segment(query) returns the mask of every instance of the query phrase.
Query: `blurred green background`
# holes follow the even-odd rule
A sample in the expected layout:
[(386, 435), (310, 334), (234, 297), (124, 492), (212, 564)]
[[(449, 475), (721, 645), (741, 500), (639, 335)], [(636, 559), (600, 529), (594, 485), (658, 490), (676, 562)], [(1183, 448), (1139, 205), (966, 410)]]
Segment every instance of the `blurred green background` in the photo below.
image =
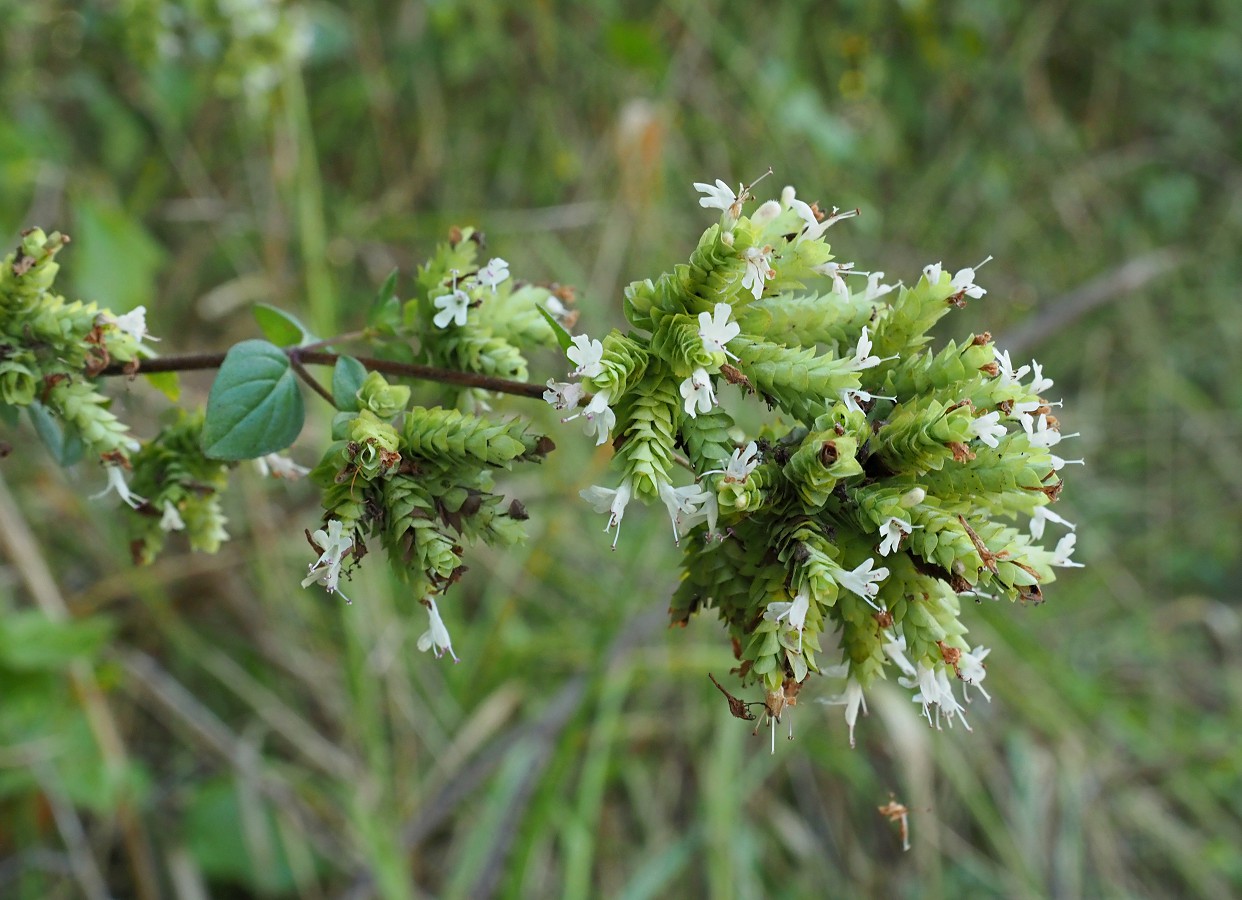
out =
[[(987, 328), (1018, 359), (1043, 361), (1087, 465), (1070, 471), (1060, 511), (1077, 523), (1081, 560), (1038, 607), (979, 606), (970, 620), (974, 642), (988, 645), (990, 704), (971, 707), (972, 732), (928, 730), (904, 690), (878, 686), (851, 751), (840, 708), (819, 706), (810, 687), (775, 755), (730, 714), (705, 674), (726, 675), (732, 654), (713, 620), (668, 632), (663, 615), (677, 572), (662, 513), (634, 512), (615, 553), (576, 490), (606, 480), (607, 457), (535, 404), (504, 400), (500, 408), (536, 417), (561, 446), (549, 465), (505, 480), (532, 512), (530, 543), (514, 554), (475, 552), (471, 571), (443, 606), (460, 665), (415, 650), (427, 618), (377, 564), (354, 580), (351, 607), (297, 585), (308, 559), (302, 531), (319, 519), (312, 489), (235, 474), (229, 545), (213, 558), (174, 547), (150, 569), (134, 570), (94, 467), (63, 473), (44, 461), (31, 433), (9, 434), (0, 502), (0, 895), (7, 897), (805, 896), (1222, 897), (1242, 892), (1242, 632), (1237, 587), (1242, 579), (1242, 318), (1237, 305), (1242, 208), (1242, 6), (1229, 2), (845, 2), (327, 3), (0, 0), (0, 232), (7, 248), (29, 224), (69, 231), (61, 290), (123, 310), (146, 303), (160, 353), (220, 348), (257, 333), (247, 307), (258, 300), (296, 311), (322, 335), (359, 325), (373, 291), (395, 265), (404, 280), (453, 223), (478, 225), (518, 276), (575, 285), (587, 333), (620, 323), (620, 287), (684, 260), (707, 223), (691, 181), (749, 181), (772, 166), (762, 197), (792, 182), (804, 198), (863, 211), (830, 233), (839, 257), (912, 283), (927, 262), (952, 270), (995, 256), (979, 276), (989, 294), (942, 323), (945, 337)], [(110, 384), (141, 433), (168, 405), (144, 384)], [(877, 809), (893, 796), (910, 808), (911, 852)], [(292, 452), (309, 464), (323, 443), (312, 427)], [(186, 400), (205, 399), (208, 375), (183, 378)], [(565, 369), (552, 356), (532, 367), (540, 381)]]

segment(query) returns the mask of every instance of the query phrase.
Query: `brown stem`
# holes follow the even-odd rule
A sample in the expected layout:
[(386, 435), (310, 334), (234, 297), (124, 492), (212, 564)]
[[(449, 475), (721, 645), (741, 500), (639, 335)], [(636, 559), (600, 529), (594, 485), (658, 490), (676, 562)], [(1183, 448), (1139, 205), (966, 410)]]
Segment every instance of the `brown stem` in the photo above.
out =
[[(545, 386), (475, 373), (450, 370), (428, 365), (408, 363), (359, 356), (355, 357), (366, 369), (386, 374), (486, 390), (531, 398), (542, 399)], [(123, 365), (111, 365), (101, 371), (100, 376), (130, 376), (147, 373), (206, 370), (219, 368), (225, 357), (225, 353), (198, 353), (139, 360)], [(342, 354), (319, 351), (307, 351), (302, 348), (286, 348), (285, 352), (293, 360), (312, 365), (334, 365)]]
[(294, 371), (308, 386), (322, 397), (331, 405), (335, 406), (335, 401), (332, 395), (304, 366), (302, 360), (302, 354), (297, 352), (287, 353), (291, 367)]

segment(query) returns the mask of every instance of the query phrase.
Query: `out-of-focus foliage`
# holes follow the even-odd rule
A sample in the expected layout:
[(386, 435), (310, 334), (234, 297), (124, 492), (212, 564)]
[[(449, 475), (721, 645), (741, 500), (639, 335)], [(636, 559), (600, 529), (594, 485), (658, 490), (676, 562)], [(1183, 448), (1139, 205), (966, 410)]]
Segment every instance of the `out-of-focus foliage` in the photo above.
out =
[[(583, 4), (111, 2), (17, 4), (0, 2), (0, 230), (7, 250), (29, 224), (74, 234), (65, 294), (123, 311), (145, 303), (160, 352), (219, 347), (255, 334), (246, 307), (257, 300), (295, 312), (317, 335), (362, 325), (376, 288), (395, 266), (409, 273), (453, 223), (484, 228), (491, 251), (534, 275), (577, 286), (584, 331), (619, 323), (620, 286), (684, 260), (702, 226), (691, 181), (748, 181), (770, 166), (809, 199), (864, 211), (832, 232), (839, 258), (892, 260), (887, 279), (913, 282), (934, 251), (950, 270), (995, 255), (981, 275), (989, 291), (953, 328), (989, 327), (1000, 347), (1036, 353), (1055, 376), (1090, 465), (1067, 478), (1086, 569), (1060, 581), (1054, 604), (1022, 609), (982, 607), (974, 637), (993, 648), (992, 705), (972, 708), (973, 734), (928, 732), (905, 695), (878, 691), (854, 752), (836, 712), (802, 698), (794, 739), (773, 757), (732, 718), (702, 672), (732, 665), (711, 622), (660, 634), (677, 563), (661, 517), (635, 514), (615, 555), (583, 532), (600, 524), (563, 484), (600, 482), (605, 459), (567, 441), (545, 469), (510, 480), (532, 513), (525, 547), (479, 559), (454, 590), (455, 667), (414, 649), (425, 622), (377, 566), (350, 585), (351, 607), (298, 588), (307, 551), (299, 524), (317, 516), (309, 490), (244, 478), (228, 520), (235, 542), (209, 561), (170, 539), (166, 560), (136, 573), (107, 504), (86, 500), (105, 480), (93, 469), (67, 477), (39, 460), (33, 433), (3, 425), (0, 470), (21, 503), (0, 517), (7, 566), (0, 572), (0, 893), (21, 898), (76, 894), (101, 881), (116, 895), (153, 896), (171, 886), (274, 896), (460, 894), (542, 895), (1225, 895), (1242, 889), (1238, 581), (1242, 319), (1236, 314), (1242, 139), (1233, 125), (1242, 78), (1242, 7), (1219, 0), (1198, 4), (776, 3)], [(82, 628), (36, 621), (30, 605), (52, 584)], [(160, 396), (117, 382), (115, 391), (154, 435)], [(902, 855), (895, 826), (875, 812), (892, 793), (910, 808), (912, 852)], [(532, 360), (531, 379), (563, 375), (562, 360)], [(206, 399), (207, 378), (184, 378), (185, 399)], [(17, 555), (27, 526), (38, 552)]]

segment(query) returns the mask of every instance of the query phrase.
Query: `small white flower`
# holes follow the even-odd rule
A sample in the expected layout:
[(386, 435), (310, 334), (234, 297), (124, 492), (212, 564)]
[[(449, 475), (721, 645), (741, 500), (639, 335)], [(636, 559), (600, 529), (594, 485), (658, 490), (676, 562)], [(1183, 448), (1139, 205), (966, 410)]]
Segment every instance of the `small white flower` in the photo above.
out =
[(309, 473), (310, 469), (297, 464), (290, 458), (281, 454), (273, 453), (258, 458), (254, 461), (262, 476), (290, 480), (297, 480)]
[(628, 478), (616, 490), (597, 486), (592, 486), (579, 492), (580, 496), (594, 507), (596, 513), (609, 512), (610, 516), (604, 532), (616, 529), (612, 546), (615, 550), (623, 515), (632, 495), (632, 484)]
[(854, 262), (838, 263), (833, 260), (819, 265), (812, 267), (812, 271), (832, 279), (835, 292), (848, 298), (849, 291), (843, 277), (845, 275), (854, 274), (865, 275), (870, 273), (853, 272)]
[(693, 372), (691, 376), (682, 381), (679, 389), (684, 401), (685, 413), (694, 419), (698, 412), (705, 413), (710, 412), (715, 404), (715, 398), (711, 378), (704, 368), (698, 367)]
[(1046, 414), (1041, 414), (1036, 421), (1032, 416), (1025, 416), (1022, 420), (1023, 427), (1027, 434), (1030, 446), (1045, 449), (1049, 449), (1064, 439), (1079, 436), (1077, 432), (1063, 436), (1058, 430), (1050, 426)]
[(746, 269), (742, 281), (743, 288), (750, 290), (756, 300), (761, 298), (766, 280), (774, 278), (776, 273), (771, 267), (772, 247), (768, 246), (762, 248), (752, 247), (746, 249), (742, 255), (746, 265)]
[(769, 621), (778, 622), (785, 618), (790, 627), (796, 629), (799, 635), (799, 653), (802, 648), (802, 637), (806, 618), (809, 611), (809, 588), (804, 585), (792, 602), (776, 601), (769, 603), (763, 617)]
[(602, 373), (602, 367), (603, 347), (601, 341), (590, 339), (586, 334), (573, 337), (572, 342), (573, 346), (566, 350), (566, 354), (570, 361), (576, 364), (577, 368), (570, 373), (571, 377), (593, 378)]
[(137, 509), (147, 502), (146, 499), (131, 492), (125, 479), (122, 465), (106, 465), (106, 471), (108, 483), (104, 489), (90, 498), (98, 499), (113, 491), (128, 505), (133, 509)]
[(962, 294), (976, 300), (986, 294), (986, 290), (974, 284), (975, 271), (992, 259), (990, 255), (986, 259), (972, 267), (963, 268), (956, 273), (951, 282), (951, 288), (954, 294)]
[(1084, 564), (1075, 562), (1070, 559), (1076, 542), (1076, 534), (1072, 533), (1063, 536), (1058, 542), (1053, 552), (1053, 557), (1049, 565), (1060, 567), (1084, 567)]
[(543, 397), (554, 409), (562, 411), (577, 408), (585, 391), (580, 383), (559, 383), (550, 378), (547, 383), (548, 390), (544, 392)]
[[(312, 533), (312, 540), (321, 550), (321, 555), (309, 568), (309, 574), (302, 582), (302, 586), (306, 587), (313, 583), (321, 583), (329, 593), (340, 593), (338, 583), (343, 558), (353, 545), (354, 541), (351, 533), (343, 533), (343, 526), (340, 519), (332, 519), (328, 524), (326, 529), (319, 529)], [(342, 594), (349, 603), (349, 598)]]
[(882, 556), (886, 556), (898, 549), (902, 541), (915, 527), (910, 522), (894, 517), (889, 517), (880, 529), (883, 539), (878, 550)]
[(882, 399), (896, 401), (896, 396), (873, 395), (869, 392), (859, 389), (842, 389), (839, 395), (842, 401), (848, 410), (856, 412), (865, 412), (861, 404), (870, 402), (874, 399)]
[(704, 521), (708, 524), (707, 535), (710, 539), (715, 533), (719, 512), (718, 500), (715, 493), (706, 489), (700, 506), (685, 513), (678, 513), (674, 523), (675, 529), (679, 529), (686, 534), (700, 522)]
[(930, 285), (937, 285), (941, 279), (942, 271), (942, 263), (938, 262), (934, 264), (930, 264), (924, 267), (923, 273)]
[(1042, 539), (1046, 522), (1055, 522), (1074, 530), (1076, 526), (1061, 516), (1049, 510), (1047, 506), (1039, 506), (1033, 510), (1029, 528), (1030, 535), (1037, 540)]
[[(694, 183), (693, 187), (705, 196), (699, 199), (700, 206), (704, 208), (716, 208), (727, 212), (738, 203), (738, 195), (722, 179), (717, 179), (714, 186), (704, 183)], [(739, 191), (744, 193), (744, 189), (739, 185)]]
[(455, 662), (459, 661), (452, 648), (450, 635), (438, 611), (435, 601), (432, 597), (426, 597), (423, 602), (428, 610), (429, 618), (429, 629), (419, 637), (417, 644), (418, 649), (424, 652), (431, 648), (436, 658), (441, 658), (446, 651)]
[(710, 353), (718, 351), (723, 352), (730, 358), (737, 360), (737, 356), (726, 350), (726, 344), (740, 333), (741, 329), (738, 323), (729, 321), (733, 309), (728, 303), (716, 303), (713, 314), (701, 312), (698, 317), (700, 327), (698, 333), (703, 343), (704, 350)]
[(159, 340), (147, 334), (146, 313), (145, 306), (141, 305), (120, 316), (114, 316), (107, 312), (100, 312), (96, 318), (96, 323), (113, 325), (120, 331), (132, 337), (136, 342), (140, 343), (144, 340)]
[[(860, 707), (865, 715), (867, 709), (861, 685), (855, 677), (849, 676), (843, 693), (835, 697), (824, 699), (820, 701), (827, 705), (845, 705), (845, 717), (849, 730), (850, 747), (855, 748), (855, 727)], [(831, 674), (844, 675), (848, 665), (843, 665), (823, 670), (826, 675)]]
[(894, 290), (895, 285), (884, 285), (879, 282), (883, 279), (885, 273), (881, 271), (879, 272), (872, 272), (868, 274), (868, 283), (866, 288), (859, 299), (866, 302), (875, 300)]
[[(936, 669), (921, 660), (918, 664), (916, 676), (900, 677), (897, 682), (905, 688), (918, 690), (913, 698), (914, 702), (922, 704), (923, 714), (934, 727), (940, 729), (940, 718), (943, 713), (952, 727), (954, 717), (959, 717), (967, 730), (971, 730), (964, 714), (965, 710), (955, 699), (945, 668)], [(930, 709), (936, 706), (936, 716), (933, 721)]]
[(861, 371), (878, 365), (882, 362), (891, 359), (896, 359), (897, 355), (881, 358), (871, 354), (873, 343), (869, 335), (867, 326), (863, 326), (852, 361), (851, 370), (856, 371)]
[(999, 368), (1000, 386), (1005, 387), (1017, 385), (1030, 369), (1025, 365), (1015, 371), (1011, 362), (1009, 352), (995, 350), (995, 360)]
[(184, 530), (186, 526), (175, 505), (170, 501), (165, 501), (163, 514), (160, 521), (159, 526), (163, 531), (167, 532)]
[(966, 700), (970, 703), (969, 687), (976, 687), (985, 698), (990, 702), (990, 694), (980, 685), (986, 676), (986, 668), (983, 661), (990, 652), (990, 648), (978, 646), (969, 651), (962, 652), (958, 664), (958, 670), (959, 676), (964, 683), (963, 694)]
[(735, 449), (723, 470), (713, 470), (703, 473), (705, 475), (723, 473), (723, 481), (730, 483), (741, 483), (747, 480), (748, 476), (758, 464), (758, 444), (754, 441), (750, 441), (745, 447)]
[(769, 200), (761, 205), (750, 217), (752, 224), (761, 228), (765, 226), (776, 219), (782, 211), (781, 205), (776, 200)]
[(437, 328), (445, 329), (451, 321), (458, 327), (466, 325), (469, 305), (471, 301), (469, 295), (459, 288), (455, 288), (449, 293), (434, 299), (432, 304), (441, 311), (433, 315), (433, 323)]
[(714, 499), (714, 495), (694, 484), (674, 489), (669, 483), (659, 482), (656, 487), (661, 500), (667, 508), (673, 528), (675, 544), (679, 546), (680, 541), (679, 526), (697, 513), (701, 505), (707, 502), (709, 497)]
[(926, 490), (920, 486), (915, 486), (904, 493), (899, 500), (899, 505), (903, 508), (910, 509), (922, 503), (926, 498)]
[[(1029, 424), (1033, 424), (1033, 413), (1044, 405), (1040, 400), (1032, 400), (1030, 401), (1018, 401), (1014, 402), (1011, 412), (1011, 417), (1017, 418), (1025, 423), (1029, 420)], [(1028, 426), (1024, 423), (1024, 428)]]
[(905, 636), (892, 634), (882, 646), (883, 650), (897, 666), (902, 673), (908, 676), (915, 676), (917, 671), (906, 655), (907, 644)]
[(1054, 454), (1050, 454), (1050, 458), (1053, 471), (1059, 472), (1066, 464), (1071, 464), (1085, 465), (1085, 459), (1080, 459), (1066, 460)]
[(1004, 437), (1007, 433), (1005, 426), (999, 423), (1000, 413), (995, 410), (984, 415), (975, 417), (970, 424), (971, 432), (986, 445), (993, 448), (998, 447), (1000, 438)]
[(562, 419), (562, 422), (569, 422), (581, 416), (585, 418), (585, 433), (597, 436), (596, 446), (601, 445), (607, 441), (616, 422), (615, 414), (609, 407), (610, 391), (606, 390), (598, 391), (581, 413)]
[(476, 275), (476, 279), (480, 285), (491, 288), (493, 295), (496, 291), (496, 286), (509, 278), (509, 264), (503, 258), (492, 258), (487, 265), (479, 269)]
[(1042, 370), (1042, 365), (1033, 359), (1030, 365), (1032, 375), (1032, 381), (1028, 388), (1031, 393), (1042, 396), (1055, 383), (1052, 379), (1044, 377)]
[(873, 601), (880, 589), (880, 583), (889, 576), (889, 569), (885, 567), (873, 568), (876, 560), (869, 558), (849, 572), (842, 571), (835, 576), (838, 583), (842, 586), (863, 599), (876, 610), (882, 609)]

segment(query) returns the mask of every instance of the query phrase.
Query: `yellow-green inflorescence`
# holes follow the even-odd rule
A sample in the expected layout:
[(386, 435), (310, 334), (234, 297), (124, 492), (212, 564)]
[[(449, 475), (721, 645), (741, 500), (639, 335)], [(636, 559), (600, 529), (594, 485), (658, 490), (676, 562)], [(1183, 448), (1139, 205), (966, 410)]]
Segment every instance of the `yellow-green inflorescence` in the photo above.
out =
[[(844, 705), (851, 735), (868, 686), (894, 669), (932, 724), (966, 719), (963, 698), (984, 679), (986, 648), (971, 646), (960, 618), (961, 598), (1001, 597), (1038, 601), (1058, 566), (1074, 566), (1072, 532), (1050, 550), (1040, 545), (1046, 521), (1069, 524), (1045, 509), (1060, 494), (1064, 460), (1053, 452), (1062, 435), (1046, 393), (1051, 384), (1036, 362), (1016, 369), (984, 333), (933, 351), (927, 331), (944, 315), (987, 292), (975, 283), (975, 266), (950, 274), (933, 263), (912, 286), (884, 284), (883, 272), (862, 273), (834, 259), (824, 238), (829, 225), (855, 214), (806, 204), (790, 187), (746, 216), (749, 190), (701, 183), (701, 206), (721, 210), (721, 221), (706, 230), (686, 265), (626, 288), (623, 308), (631, 328), (596, 340), (578, 334), (568, 348), (571, 381), (548, 381), (547, 401), (565, 411), (591, 400), (564, 420), (581, 419), (599, 444), (612, 440), (620, 484), (581, 492), (618, 532), (631, 498), (664, 503), (683, 551), (683, 573), (669, 610), (675, 624), (713, 607), (729, 631), (743, 684), (760, 684), (773, 725), (813, 672), (846, 680), (834, 703)], [(776, 413), (754, 439), (737, 429), (717, 395), (732, 384)]]

